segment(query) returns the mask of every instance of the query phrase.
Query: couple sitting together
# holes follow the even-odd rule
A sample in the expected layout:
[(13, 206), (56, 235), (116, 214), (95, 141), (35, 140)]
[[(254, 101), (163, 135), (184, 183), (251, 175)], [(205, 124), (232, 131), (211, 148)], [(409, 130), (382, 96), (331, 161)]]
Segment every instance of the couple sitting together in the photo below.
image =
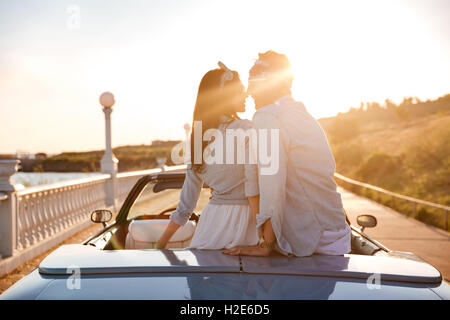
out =
[[(288, 256), (309, 256), (313, 254), (340, 255), (350, 252), (351, 230), (347, 222), (340, 195), (337, 191), (334, 179), (335, 162), (324, 132), (317, 121), (309, 114), (302, 103), (294, 100), (291, 96), (292, 75), (290, 63), (287, 56), (271, 51), (261, 54), (250, 71), (247, 92), (237, 72), (229, 70), (224, 64), (219, 63), (220, 68), (207, 72), (201, 81), (193, 116), (194, 122), (200, 121), (201, 129), (193, 128), (190, 141), (191, 162), (188, 166), (177, 209), (170, 216), (170, 222), (157, 243), (157, 248), (165, 248), (173, 234), (188, 221), (197, 203), (204, 183), (213, 190), (211, 198), (201, 215), (189, 248), (202, 249), (222, 249), (223, 254), (236, 255), (266, 256), (275, 251)], [(226, 131), (232, 129), (264, 131), (275, 131), (277, 140), (265, 146), (263, 150), (271, 150), (271, 160), (277, 162), (274, 172), (267, 172), (267, 164), (260, 161), (239, 161), (232, 163), (216, 163), (206, 160), (203, 155), (208, 153), (208, 147), (215, 139), (205, 139), (204, 134), (210, 129), (218, 130), (227, 139)], [(245, 111), (245, 101), (248, 95), (254, 99), (256, 110), (252, 121), (240, 119), (236, 113)], [(254, 151), (247, 139), (244, 144), (248, 155)], [(220, 140), (224, 146), (231, 145), (226, 141)], [(200, 159), (191, 160), (200, 152)], [(215, 153), (221, 153), (216, 144)]]

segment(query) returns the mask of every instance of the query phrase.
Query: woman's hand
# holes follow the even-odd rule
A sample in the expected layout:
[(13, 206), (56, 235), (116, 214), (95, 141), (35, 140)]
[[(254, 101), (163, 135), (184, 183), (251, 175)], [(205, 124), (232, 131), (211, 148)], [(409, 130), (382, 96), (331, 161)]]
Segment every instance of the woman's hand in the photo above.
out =
[(165, 248), (167, 244), (167, 242), (163, 241), (160, 239), (159, 239), (156, 244), (155, 248), (158, 249), (165, 249)]
[(262, 247), (258, 245), (253, 245), (255, 246), (237, 246), (227, 249), (222, 250), (222, 253), (230, 255), (234, 255), (259, 256), (268, 256), (272, 253), (272, 249), (267, 247)]

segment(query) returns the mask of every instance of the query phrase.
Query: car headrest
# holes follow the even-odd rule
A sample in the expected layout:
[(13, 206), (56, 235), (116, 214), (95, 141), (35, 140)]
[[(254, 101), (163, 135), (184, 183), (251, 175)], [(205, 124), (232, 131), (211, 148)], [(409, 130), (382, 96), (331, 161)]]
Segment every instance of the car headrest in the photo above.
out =
[[(154, 219), (150, 220), (134, 220), (130, 223), (128, 228), (129, 234), (134, 240), (144, 242), (157, 242), (158, 240), (165, 230), (170, 221), (169, 219)], [(170, 240), (170, 242), (186, 241), (190, 239), (193, 235), (195, 231), (196, 226), (193, 221), (188, 221), (185, 225), (179, 228), (174, 234)]]

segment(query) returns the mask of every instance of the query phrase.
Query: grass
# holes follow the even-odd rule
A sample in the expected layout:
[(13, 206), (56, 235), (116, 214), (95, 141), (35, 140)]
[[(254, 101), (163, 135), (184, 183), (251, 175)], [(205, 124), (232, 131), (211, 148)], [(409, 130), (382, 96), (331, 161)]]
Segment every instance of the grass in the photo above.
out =
[[(328, 136), (336, 161), (336, 170), (342, 175), (401, 194), (443, 205), (450, 206), (450, 94), (433, 101), (410, 103), (404, 103), (399, 106), (382, 107), (378, 106), (366, 109), (359, 109), (320, 121)], [(412, 203), (401, 199), (392, 200), (390, 196), (377, 194), (372, 191), (349, 185), (345, 187), (354, 192), (379, 202), (407, 215), (431, 225), (445, 229), (443, 210), (418, 205), (415, 211)]]
[(430, 225), (432, 225), (447, 231), (450, 231), (450, 212), (448, 213), (449, 217), (448, 216), (449, 221), (446, 226), (445, 216), (446, 212), (442, 209), (433, 208), (428, 206), (418, 204), (414, 205), (414, 203), (404, 199), (396, 198), (395, 199), (391, 196), (366, 188), (347, 183), (336, 179), (339, 185), (347, 190), (377, 202), (407, 216), (418, 220)]

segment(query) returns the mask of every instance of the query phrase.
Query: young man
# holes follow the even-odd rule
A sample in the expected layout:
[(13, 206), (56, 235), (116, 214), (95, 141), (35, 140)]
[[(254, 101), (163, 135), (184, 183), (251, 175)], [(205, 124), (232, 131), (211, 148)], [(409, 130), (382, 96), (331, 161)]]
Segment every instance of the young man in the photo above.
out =
[[(250, 71), (248, 93), (253, 97), (257, 111), (253, 118), (253, 125), (258, 130), (266, 129), (268, 138), (273, 130), (278, 132), (279, 139), (268, 143), (277, 143), (277, 146), (268, 146), (266, 150), (275, 150), (271, 157), (272, 161), (278, 161), (278, 165), (259, 163), (260, 212), (257, 216), (257, 226), (263, 239), (258, 246), (240, 246), (225, 250), (222, 253), (238, 255), (268, 256), (274, 249), (286, 255), (307, 256), (315, 254), (341, 255), (350, 252), (351, 231), (346, 219), (340, 194), (336, 191), (336, 184), (334, 180), (335, 162), (325, 134), (319, 124), (307, 111), (302, 103), (294, 100), (291, 96), (291, 88), (293, 77), (289, 60), (286, 56), (272, 51), (261, 54)], [(278, 168), (276, 172), (268, 172), (267, 167)]]

